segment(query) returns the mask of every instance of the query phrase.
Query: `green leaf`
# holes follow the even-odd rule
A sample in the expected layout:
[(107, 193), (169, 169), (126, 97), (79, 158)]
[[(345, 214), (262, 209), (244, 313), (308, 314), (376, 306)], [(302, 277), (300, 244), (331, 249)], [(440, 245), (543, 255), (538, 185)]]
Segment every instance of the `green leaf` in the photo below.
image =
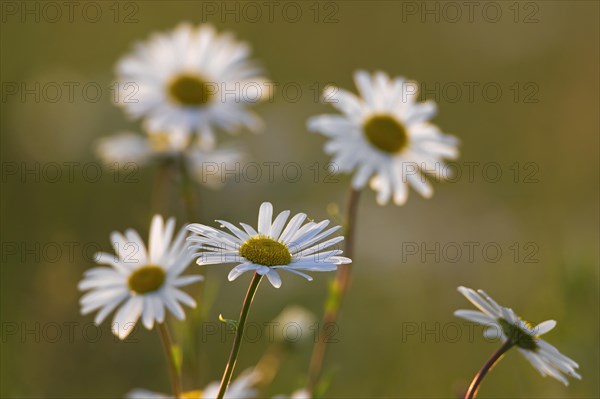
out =
[(219, 318), (219, 320), (233, 327), (235, 331), (237, 331), (239, 324), (239, 322), (235, 320), (229, 319), (225, 319), (220, 313)]

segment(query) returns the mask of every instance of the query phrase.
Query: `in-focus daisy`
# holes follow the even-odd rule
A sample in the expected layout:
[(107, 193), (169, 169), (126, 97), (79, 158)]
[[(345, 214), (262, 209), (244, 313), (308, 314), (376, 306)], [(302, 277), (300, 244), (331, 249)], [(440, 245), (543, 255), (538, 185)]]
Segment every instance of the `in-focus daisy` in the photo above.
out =
[(96, 147), (96, 152), (105, 164), (112, 166), (117, 164), (124, 169), (128, 163), (133, 163), (137, 166), (143, 166), (156, 162), (167, 160), (183, 159), (190, 174), (197, 182), (213, 188), (219, 188), (225, 181), (227, 177), (232, 175), (231, 171), (240, 170), (234, 166), (244, 160), (244, 154), (235, 146), (222, 146), (208, 150), (199, 145), (199, 141), (193, 140), (184, 135), (169, 133), (149, 133), (145, 135), (129, 132), (126, 132), (100, 139)]
[[(232, 381), (224, 397), (226, 399), (250, 399), (256, 397), (258, 392), (252, 387), (259, 381), (260, 377), (258, 372), (250, 370), (245, 370), (236, 380)], [(217, 398), (219, 387), (219, 382), (211, 382), (203, 391), (199, 390), (187, 391), (182, 393), (181, 399), (213, 399)], [(142, 389), (136, 389), (129, 392), (126, 396), (127, 399), (174, 399), (172, 396)]]
[(455, 137), (441, 133), (438, 127), (428, 122), (436, 114), (436, 104), (430, 101), (417, 103), (417, 85), (400, 77), (393, 79), (383, 72), (376, 72), (372, 77), (366, 71), (357, 71), (353, 77), (361, 97), (333, 86), (325, 89), (323, 98), (344, 114), (340, 115), (322, 115), (310, 118), (308, 122), (308, 129), (323, 134), (331, 139), (325, 146), (325, 152), (334, 155), (333, 162), (341, 172), (349, 173), (356, 170), (351, 183), (355, 189), (361, 189), (369, 182), (372, 189), (378, 192), (377, 200), (382, 206), (392, 197), (395, 204), (402, 205), (407, 201), (409, 185), (426, 198), (432, 197), (433, 189), (424, 175), (428, 174), (442, 180), (447, 174), (443, 159), (454, 159), (458, 157), (458, 141)]
[(189, 134), (196, 132), (200, 134), (204, 148), (211, 148), (214, 143), (213, 126), (232, 132), (242, 127), (257, 131), (262, 125), (261, 119), (247, 109), (247, 105), (266, 99), (270, 93), (268, 82), (262, 75), (262, 70), (249, 60), (250, 48), (246, 43), (236, 41), (231, 33), (218, 34), (212, 26), (207, 24), (196, 27), (189, 24), (181, 24), (174, 31), (153, 35), (146, 43), (138, 43), (133, 53), (123, 58), (117, 65), (119, 89), (119, 102), (133, 118), (144, 118), (147, 129), (153, 131), (182, 131)]
[(562, 373), (578, 379), (582, 377), (574, 370), (579, 367), (576, 362), (562, 354), (552, 345), (539, 337), (556, 327), (556, 321), (548, 320), (534, 326), (520, 318), (512, 309), (500, 306), (482, 290), (477, 291), (462, 286), (457, 289), (466, 298), (481, 311), (465, 310), (458, 310), (454, 312), (455, 316), (489, 327), (483, 332), (486, 337), (491, 339), (500, 337), (503, 342), (516, 347), (527, 360), (544, 376), (551, 376), (568, 386), (568, 381)]
[(349, 258), (341, 256), (342, 250), (330, 249), (343, 240), (342, 235), (322, 241), (341, 227), (335, 226), (325, 230), (330, 223), (327, 219), (318, 223), (310, 221), (303, 225), (308, 215), (301, 213), (294, 215), (286, 225), (290, 211), (283, 211), (273, 221), (273, 208), (271, 203), (265, 201), (260, 207), (257, 229), (240, 222), (242, 229), (226, 221), (217, 220), (223, 227), (228, 229), (230, 233), (200, 224), (191, 224), (188, 228), (197, 235), (189, 237), (188, 241), (193, 242), (192, 248), (199, 249), (197, 263), (203, 265), (226, 263), (240, 263), (229, 272), (229, 281), (234, 280), (246, 271), (254, 271), (261, 275), (266, 275), (273, 286), (278, 288), (282, 285), (278, 270), (285, 270), (304, 277), (309, 281), (313, 279), (303, 271), (321, 272), (337, 270), (337, 265), (352, 262)]
[(187, 230), (183, 227), (173, 240), (175, 221), (172, 217), (165, 224), (161, 216), (157, 215), (153, 218), (150, 230), (148, 249), (136, 230), (129, 229), (123, 234), (114, 231), (110, 236), (116, 255), (102, 252), (95, 255), (97, 263), (109, 266), (92, 268), (84, 273), (84, 278), (79, 284), (79, 290), (88, 291), (80, 300), (82, 315), (97, 311), (94, 322), (99, 325), (113, 310), (118, 309), (113, 320), (112, 331), (121, 339), (125, 339), (132, 330), (140, 317), (144, 326), (148, 329), (152, 329), (155, 322), (163, 323), (165, 319), (165, 307), (177, 318), (183, 320), (186, 316), (179, 302), (191, 307), (196, 307), (195, 300), (178, 288), (203, 280), (202, 275), (181, 276), (193, 258), (193, 254), (186, 247), (185, 242)]

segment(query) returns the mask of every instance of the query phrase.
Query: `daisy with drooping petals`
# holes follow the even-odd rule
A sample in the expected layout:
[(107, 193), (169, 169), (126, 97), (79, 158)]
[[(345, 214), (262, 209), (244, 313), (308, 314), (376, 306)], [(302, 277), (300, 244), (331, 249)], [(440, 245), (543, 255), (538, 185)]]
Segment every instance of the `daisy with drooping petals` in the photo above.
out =
[(516, 346), (519, 351), (542, 376), (550, 376), (568, 386), (568, 381), (562, 373), (566, 374), (574, 378), (581, 379), (580, 375), (574, 370), (579, 367), (576, 362), (562, 354), (552, 345), (539, 337), (552, 330), (556, 325), (556, 321), (548, 320), (534, 326), (520, 318), (512, 309), (500, 306), (482, 290), (476, 290), (460, 286), (457, 290), (466, 297), (480, 311), (466, 310), (458, 310), (454, 312), (455, 316), (480, 324), (488, 326), (484, 334), (487, 338), (501, 338), (505, 348), (502, 353), (507, 351), (511, 346)]
[(270, 93), (267, 79), (261, 76), (261, 70), (249, 60), (250, 48), (246, 43), (236, 41), (231, 33), (218, 34), (212, 26), (207, 24), (196, 27), (189, 24), (181, 24), (174, 31), (153, 35), (148, 42), (138, 44), (133, 54), (127, 56), (118, 63), (119, 102), (133, 118), (143, 118), (149, 131), (182, 131), (186, 133), (199, 133), (204, 148), (212, 148), (215, 142), (213, 126), (235, 133), (241, 126), (256, 131), (262, 127), (261, 119), (246, 109), (248, 105), (266, 99)]
[(313, 279), (303, 271), (320, 272), (333, 271), (337, 269), (337, 265), (351, 263), (351, 259), (341, 256), (343, 250), (329, 249), (344, 239), (342, 235), (322, 241), (341, 227), (335, 226), (325, 230), (330, 222), (326, 220), (316, 223), (311, 221), (302, 225), (308, 216), (302, 212), (296, 215), (286, 224), (291, 211), (283, 211), (273, 221), (273, 208), (271, 203), (265, 202), (260, 206), (257, 229), (240, 222), (242, 229), (226, 221), (216, 220), (224, 227), (228, 229), (231, 233), (200, 224), (192, 224), (187, 227), (196, 234), (187, 239), (194, 244), (192, 248), (200, 250), (197, 254), (197, 264), (204, 265), (226, 263), (240, 263), (229, 272), (228, 279), (232, 281), (247, 271), (254, 271), (261, 275), (266, 275), (273, 286), (278, 288), (282, 285), (278, 270), (285, 270), (301, 276), (310, 281)]
[(436, 104), (430, 101), (418, 103), (416, 85), (401, 78), (390, 79), (384, 72), (376, 72), (372, 77), (366, 71), (356, 71), (354, 79), (360, 93), (360, 98), (347, 91), (331, 86), (325, 89), (324, 99), (338, 109), (344, 115), (322, 115), (310, 118), (308, 122), (308, 129), (322, 134), (331, 139), (325, 146), (325, 152), (334, 155), (333, 162), (341, 172), (349, 173), (356, 169), (352, 182), (354, 189), (361, 189), (369, 182), (372, 189), (378, 192), (377, 202), (383, 206), (392, 197), (395, 204), (402, 205), (407, 201), (409, 185), (423, 196), (430, 199), (434, 191), (424, 175), (430, 174), (442, 180), (447, 174), (443, 159), (454, 159), (458, 157), (458, 140), (453, 136), (444, 134), (434, 125), (428, 122), (436, 113)]
[(156, 215), (152, 221), (147, 249), (139, 234), (133, 229), (127, 230), (124, 235), (118, 232), (112, 232), (111, 238), (116, 254), (102, 253), (96, 254), (96, 262), (110, 267), (97, 267), (84, 272), (84, 278), (78, 286), (81, 291), (88, 291), (80, 300), (82, 315), (97, 311), (94, 322), (99, 325), (113, 310), (118, 309), (113, 321), (112, 332), (121, 339), (126, 339), (141, 316), (144, 327), (151, 330), (155, 323), (163, 323), (165, 319), (165, 307), (177, 318), (183, 320), (186, 316), (179, 302), (191, 307), (196, 307), (195, 301), (179, 288), (201, 280), (203, 276), (181, 276), (193, 258), (193, 254), (186, 247), (185, 242), (187, 230), (183, 227), (173, 240), (175, 221), (172, 217), (164, 224), (162, 216)]
[[(227, 399), (250, 399), (257, 396), (257, 390), (252, 387), (261, 379), (257, 371), (246, 370), (235, 380), (230, 385), (224, 398)], [(198, 390), (182, 392), (181, 399), (216, 399), (220, 382), (211, 382), (203, 391)], [(175, 397), (143, 389), (134, 389), (126, 395), (126, 399), (173, 399)]]

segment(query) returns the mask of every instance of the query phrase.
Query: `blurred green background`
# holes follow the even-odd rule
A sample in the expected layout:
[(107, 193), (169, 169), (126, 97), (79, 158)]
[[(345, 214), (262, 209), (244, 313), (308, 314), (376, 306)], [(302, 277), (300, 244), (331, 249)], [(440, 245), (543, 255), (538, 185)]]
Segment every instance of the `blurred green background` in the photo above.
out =
[[(532, 322), (555, 318), (559, 326), (545, 338), (579, 363), (583, 378), (566, 388), (554, 380), (544, 379), (516, 352), (510, 353), (483, 383), (478, 397), (597, 398), (599, 365), (598, 212), (599, 7), (596, 1), (476, 2), (472, 15), (459, 1), (460, 18), (445, 2), (356, 1), (279, 3), (269, 21), (268, 8), (260, 2), (261, 18), (238, 2), (99, 2), (78, 2), (71, 19), (62, 2), (60, 18), (42, 2), (2, 2), (1, 63), (2, 94), (1, 137), (2, 142), (1, 397), (119, 398), (135, 386), (165, 392), (169, 389), (159, 337), (140, 327), (130, 343), (115, 342), (106, 321), (96, 342), (90, 316), (79, 316), (77, 282), (92, 263), (85, 251), (110, 250), (109, 232), (133, 227), (146, 237), (152, 212), (160, 211), (186, 219), (180, 201), (155, 209), (151, 197), (157, 167), (139, 169), (136, 183), (116, 182), (107, 168), (96, 183), (83, 179), (83, 165), (99, 165), (93, 151), (94, 140), (122, 129), (140, 129), (111, 103), (114, 64), (137, 41), (186, 21), (200, 23), (206, 20), (248, 42), (272, 80), (291, 89), (277, 91), (274, 100), (255, 107), (267, 124), (263, 135), (244, 134), (234, 139), (221, 133), (221, 142), (240, 142), (254, 162), (296, 162), (302, 166), (302, 179), (290, 183), (277, 168), (274, 180), (229, 182), (218, 192), (198, 187), (202, 222), (221, 219), (254, 223), (260, 202), (270, 200), (277, 210), (307, 211), (315, 219), (327, 218), (328, 203), (343, 204), (350, 177), (341, 175), (334, 183), (324, 181), (323, 137), (306, 132), (305, 121), (311, 115), (336, 112), (314, 97), (329, 81), (355, 92), (351, 74), (357, 69), (381, 70), (415, 79), (429, 90), (422, 97), (437, 100), (440, 112), (433, 122), (461, 139), (461, 177), (456, 183), (436, 183), (434, 199), (424, 200), (412, 191), (406, 207), (377, 207), (370, 189), (361, 198), (353, 282), (326, 366), (333, 378), (330, 397), (457, 397), (498, 343), (485, 342), (478, 328), (470, 338), (466, 324), (451, 315), (455, 309), (472, 307), (455, 289), (459, 284), (482, 289)], [(199, 388), (220, 377), (233, 337), (211, 336), (205, 339), (187, 323), (172, 323), (183, 346), (188, 388)], [(250, 317), (257, 323), (272, 320), (287, 304), (300, 304), (319, 315), (332, 274), (318, 274), (312, 284), (287, 274), (279, 291), (265, 283), (260, 288)], [(219, 314), (236, 318), (250, 275), (227, 284), (228, 266), (206, 267), (207, 283), (199, 310), (187, 313), (191, 321), (203, 316), (215, 325)], [(288, 394), (303, 383), (311, 351), (310, 341), (291, 349), (272, 384), (262, 394)], [(72, 102), (64, 90), (58, 101), (11, 93), (15, 83), (36, 84), (78, 82)], [(71, 179), (65, 167), (56, 183), (32, 173), (21, 176), (21, 170), (78, 161)], [(270, 345), (267, 339), (244, 344), (237, 371), (253, 365)], [(98, 102), (85, 101), (81, 88), (92, 81), (103, 89)], [(482, 247), (501, 247), (502, 255), (493, 263)], [(494, 169), (482, 169), (491, 162), (503, 175), (493, 183)], [(441, 247), (439, 260), (421, 249)], [(407, 255), (407, 242), (418, 246), (418, 254)], [(321, 170), (317, 183), (311, 166), (318, 162)], [(466, 244), (478, 243), (470, 260)], [(468, 179), (468, 163), (473, 162), (474, 176)], [(464, 251), (454, 263), (456, 244)], [(297, 102), (292, 85), (303, 90)], [(492, 98), (497, 87), (503, 90), (497, 101)], [(475, 85), (472, 98), (466, 85)]]

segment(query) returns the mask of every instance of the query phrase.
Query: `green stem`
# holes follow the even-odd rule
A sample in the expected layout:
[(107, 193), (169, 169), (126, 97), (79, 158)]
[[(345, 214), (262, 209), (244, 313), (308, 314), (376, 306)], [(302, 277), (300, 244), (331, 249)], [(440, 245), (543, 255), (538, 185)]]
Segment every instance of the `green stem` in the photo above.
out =
[(173, 345), (169, 330), (166, 323), (156, 323), (157, 328), (156, 329), (160, 337), (165, 354), (167, 362), (173, 394), (176, 399), (181, 398), (182, 388), (181, 376), (179, 372), (179, 368), (173, 352)]
[(197, 199), (196, 193), (193, 182), (190, 176), (189, 171), (187, 166), (187, 162), (183, 153), (178, 159), (180, 177), (181, 179), (181, 187), (182, 197), (186, 211), (186, 216), (189, 222), (191, 223), (198, 220), (198, 216), (196, 211)]
[(236, 331), (233, 344), (227, 364), (223, 374), (218, 394), (216, 399), (223, 399), (224, 396), (231, 379), (235, 366), (243, 338), (244, 329), (250, 307), (262, 277), (262, 275), (255, 273), (249, 287), (241, 309), (239, 322)]
[[(323, 329), (335, 324), (338, 319), (342, 301), (349, 287), (351, 267), (352, 264), (339, 265), (336, 277), (327, 299), (325, 312), (321, 328)], [(352, 259), (354, 251), (355, 235), (355, 228), (358, 211), (358, 205), (361, 191), (351, 188), (349, 193), (346, 211), (346, 223), (344, 236), (345, 238), (345, 246), (344, 255)], [(327, 349), (327, 343), (326, 334), (319, 334), (319, 338), (313, 348), (309, 370), (307, 389), (312, 396), (321, 378), (323, 365)]]
[(470, 385), (465, 395), (465, 399), (474, 399), (477, 393), (479, 387), (483, 379), (486, 375), (497, 363), (502, 357), (514, 344), (508, 339), (498, 350), (491, 355), (491, 356), (482, 367), (475, 376)]
[(158, 168), (152, 194), (153, 200), (152, 206), (155, 213), (166, 215), (170, 213), (169, 208), (169, 184), (172, 180), (172, 176), (174, 173), (174, 164), (172, 159), (168, 159), (161, 162)]

